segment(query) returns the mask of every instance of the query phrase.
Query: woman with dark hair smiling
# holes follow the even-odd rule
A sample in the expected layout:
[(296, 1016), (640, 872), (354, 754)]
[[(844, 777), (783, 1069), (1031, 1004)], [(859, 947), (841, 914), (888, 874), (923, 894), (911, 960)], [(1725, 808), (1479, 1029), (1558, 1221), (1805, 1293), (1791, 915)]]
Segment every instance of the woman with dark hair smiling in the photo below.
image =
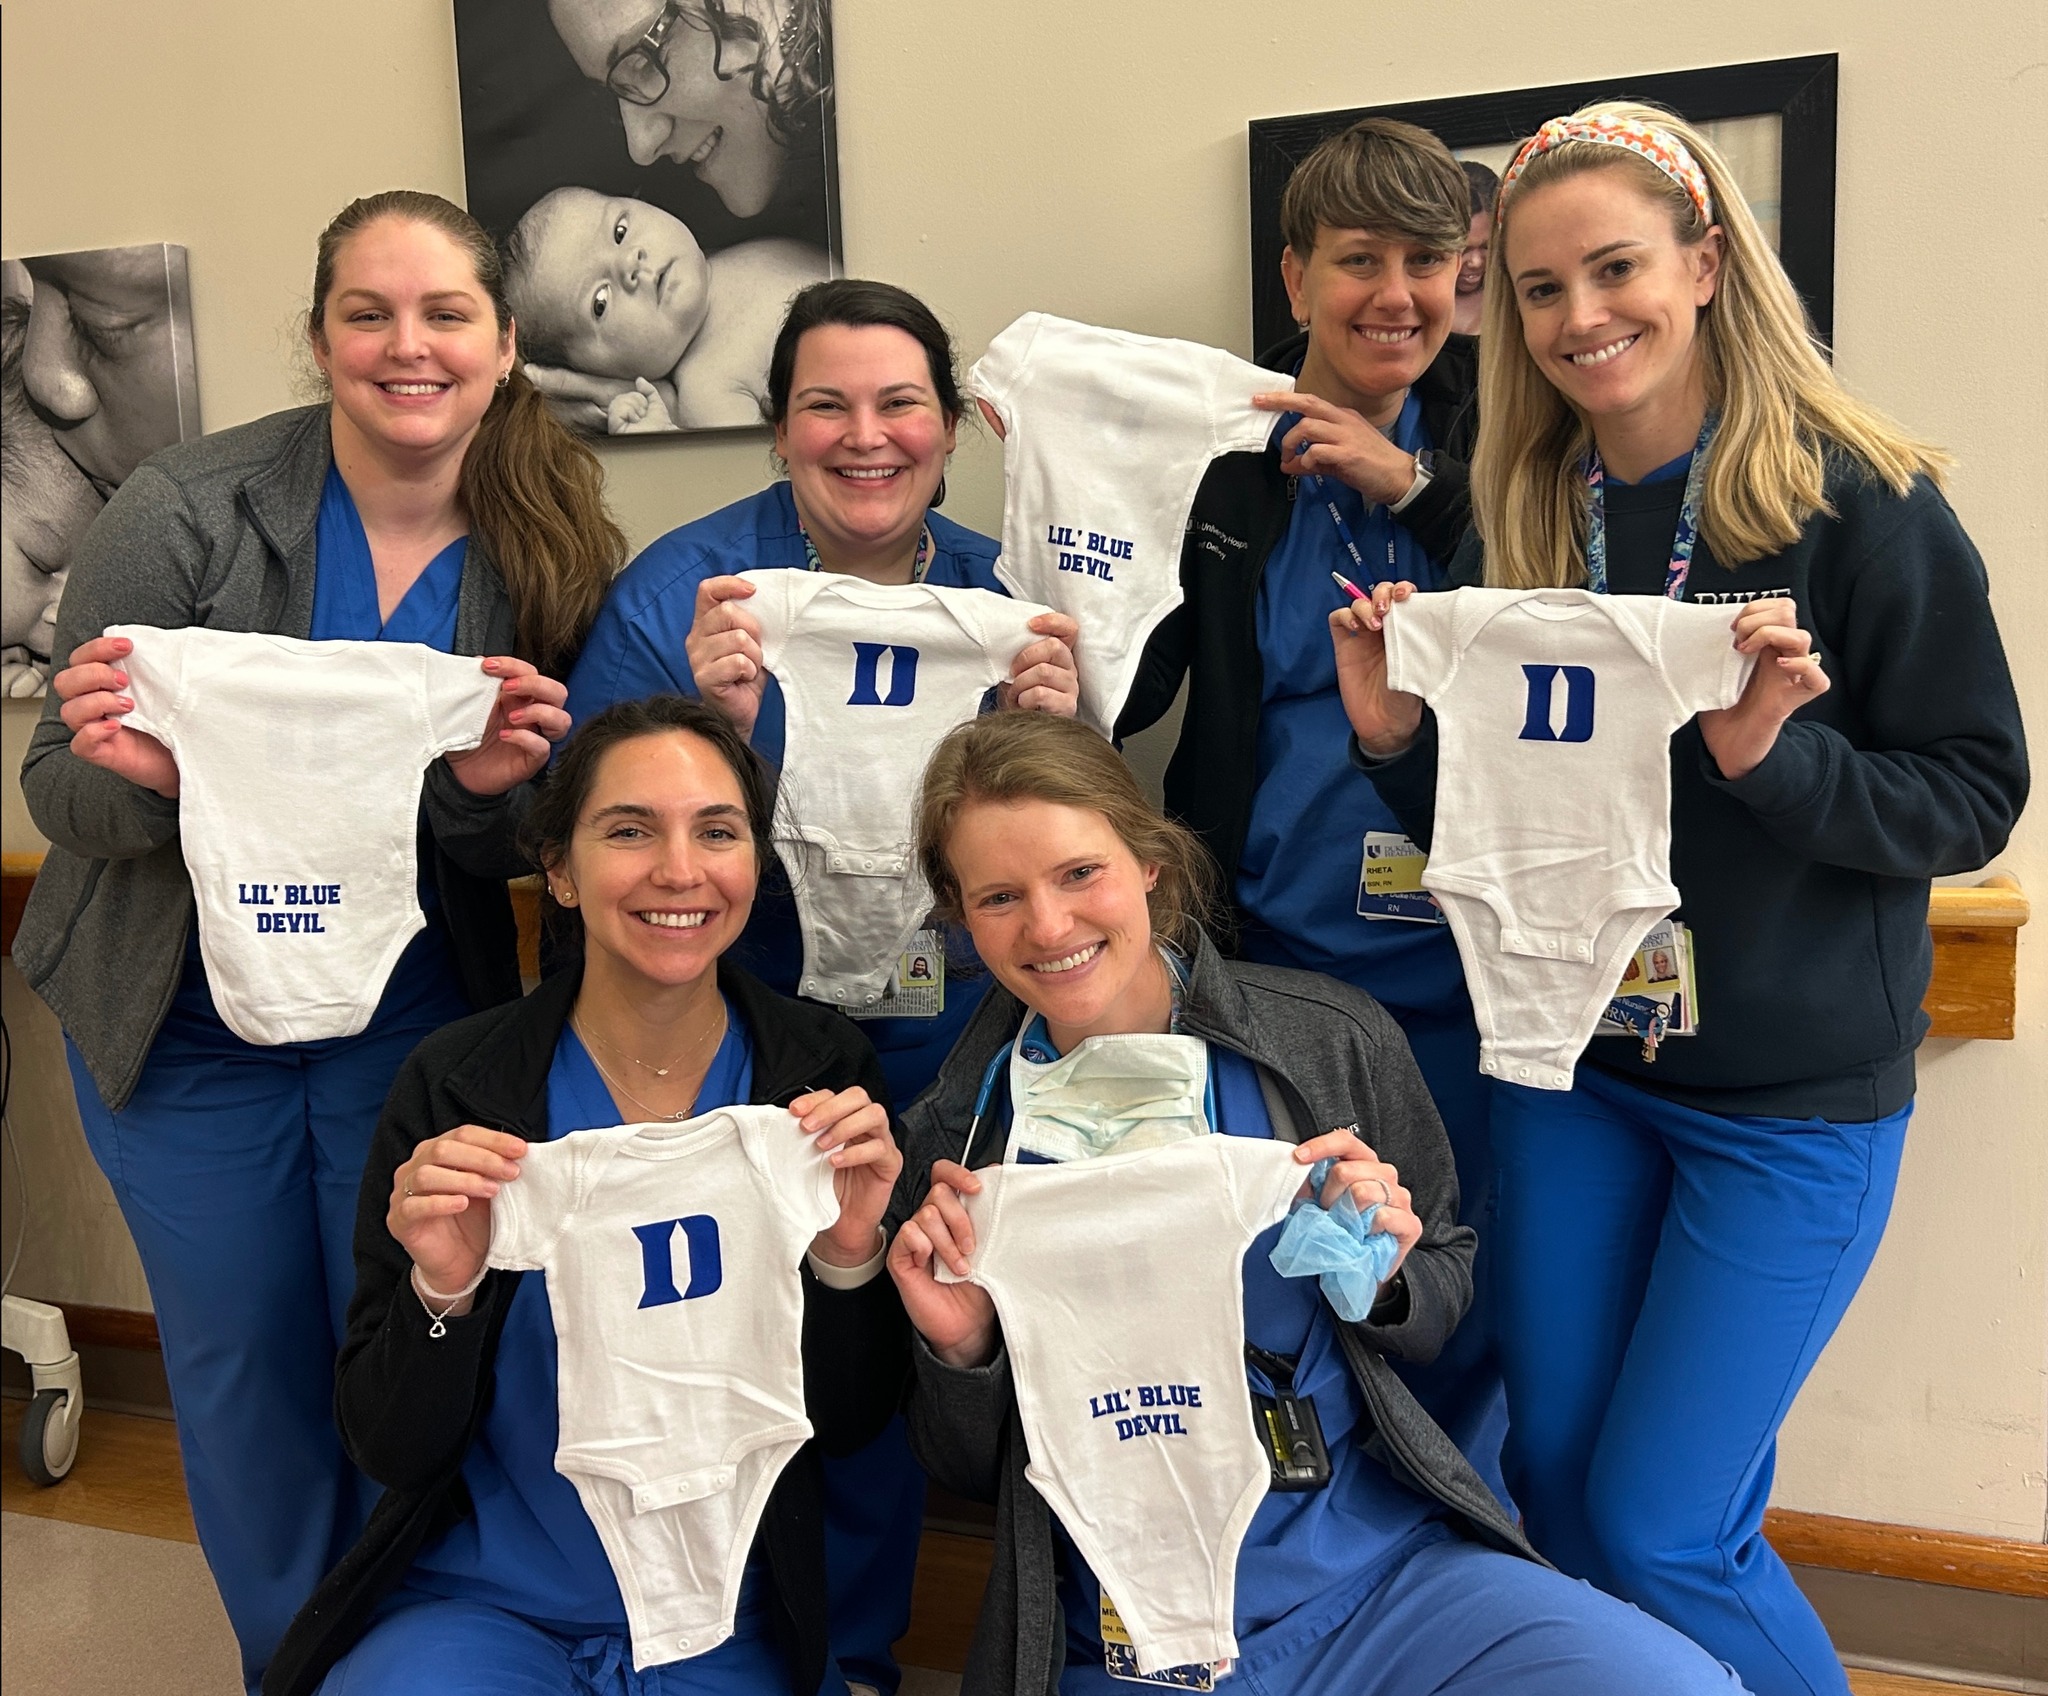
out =
[[(351, 1455), (387, 1490), (365, 1534), (299, 1618), (273, 1665), (266, 1692), (446, 1696), (603, 1689), (601, 1667), (635, 1666), (620, 1585), (575, 1486), (557, 1470), (557, 1340), (547, 1282), (525, 1272), (485, 1271), (493, 1198), (518, 1180), (530, 1145), (587, 1128), (681, 1119), (745, 1102), (789, 1107), (788, 1136), (815, 1136), (835, 1167), (840, 1218), (812, 1242), (803, 1283), (805, 1400), (819, 1448), (845, 1453), (870, 1442), (894, 1413), (904, 1375), (901, 1314), (882, 1268), (879, 1224), (899, 1168), (873, 1052), (855, 1029), (829, 1012), (779, 997), (722, 957), (744, 927), (767, 850), (768, 776), (723, 716), (700, 703), (667, 697), (615, 706), (575, 734), (530, 817), (527, 836), (557, 902), (581, 933), (580, 957), (522, 1001), (451, 1025), (422, 1044), (398, 1075), (364, 1177), (349, 1331), (340, 1362), (335, 1412)], [(808, 1696), (842, 1690), (828, 1663), (816, 1451), (807, 1445), (777, 1479), (754, 1538), (732, 1636), (708, 1652), (640, 1669), (631, 1687), (650, 1696)]]
[[(880, 584), (925, 583), (1006, 593), (992, 572), (999, 544), (937, 513), (962, 406), (949, 334), (923, 301), (886, 283), (843, 279), (813, 285), (796, 295), (774, 346), (766, 410), (788, 478), (655, 541), (616, 581), (570, 681), (569, 707), (578, 720), (614, 702), (666, 691), (703, 694), (772, 762), (780, 763), (784, 744), (783, 695), (764, 667), (744, 572), (766, 566), (842, 572)], [(827, 1468), (835, 1649), (850, 1678), (891, 1691), (899, 1678), (889, 1647), (907, 1626), (924, 1486), (897, 1425), (870, 1453)], [(907, 1102), (924, 1089), (978, 1000), (984, 983), (948, 973), (943, 935), (920, 932), (898, 978), (920, 995), (919, 1015), (864, 1020), (896, 1101)], [(1073, 619), (1048, 613), (1031, 624), (1044, 638), (1022, 650), (1000, 695), (1013, 707), (1072, 715), (1078, 698)], [(794, 993), (803, 957), (795, 901), (779, 875), (766, 889), (735, 955), (779, 991)], [(920, 953), (931, 971), (914, 985), (907, 968)]]

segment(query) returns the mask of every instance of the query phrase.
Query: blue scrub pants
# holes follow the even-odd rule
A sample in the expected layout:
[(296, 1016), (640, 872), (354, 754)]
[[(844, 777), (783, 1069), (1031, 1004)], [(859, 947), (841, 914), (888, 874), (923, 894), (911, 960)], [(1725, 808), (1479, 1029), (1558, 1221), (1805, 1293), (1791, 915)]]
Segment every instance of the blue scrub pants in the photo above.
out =
[[(1254, 1655), (1216, 1688), (1229, 1696), (1459, 1696), (1739, 1696), (1742, 1687), (1734, 1675), (1669, 1627), (1580, 1581), (1447, 1533), (1410, 1554), (1343, 1621), (1276, 1656)], [(1136, 1687), (1113, 1679), (1099, 1666), (1070, 1665), (1060, 1681), (1061, 1696), (1126, 1696)]]
[(909, 1628), (917, 1554), (922, 1532), (927, 1478), (910, 1451), (905, 1422), (899, 1415), (879, 1437), (854, 1455), (824, 1458), (824, 1519), (828, 1581), (830, 1644), (838, 1666), (848, 1681), (894, 1696), (902, 1677), (891, 1647)]
[(1551, 1094), (1503, 1084), (1496, 1095), (1495, 1142), (1500, 1192), (1495, 1271), (1511, 1418), (1506, 1471), (1532, 1541), (1558, 1566), (1654, 1613), (1736, 1668), (1757, 1696), (1846, 1696), (1848, 1684), (1823, 1627), (1761, 1532), (1781, 1422), (1870, 1265), (1890, 1209), (1910, 1108), (1865, 1124), (1714, 1115), (1682, 1107), (1581, 1065), (1572, 1091)]
[[(405, 1601), (384, 1614), (324, 1679), (318, 1696), (777, 1696), (788, 1689), (788, 1667), (756, 1622), (705, 1655), (635, 1671), (629, 1641), (623, 1632), (583, 1636), (553, 1632), (507, 1611), (480, 1602), (423, 1598)], [(829, 1669), (818, 1696), (844, 1696), (844, 1682)]]
[(1490, 1132), (1494, 1082), (1478, 1069), (1478, 1033), (1469, 1008), (1457, 1015), (1423, 1014), (1388, 1005), (1387, 1009), (1401, 1026), (1451, 1142), (1460, 1189), (1460, 1221), (1478, 1232), (1472, 1305), (1436, 1360), (1426, 1366), (1393, 1361), (1397, 1374), (1503, 1503), (1509, 1500), (1501, 1459), (1509, 1417), (1497, 1347), (1495, 1303), (1490, 1289), (1496, 1184)]
[(354, 1281), (352, 1242), (359, 1187), (374, 1128), (395, 1073), (417, 1042), (467, 1005), (373, 1025), (358, 1037), (278, 1049), (251, 1046), (229, 1032), (189, 982), (178, 995), (128, 1104), (109, 1111), (73, 1045), (66, 1046), (86, 1140), (111, 1185), (138, 1249), (154, 1305), (197, 1534), (240, 1646), (245, 1679), (252, 1691), (291, 1618), (361, 1529), (376, 1491), (348, 1462), (333, 1424), (335, 1358)]

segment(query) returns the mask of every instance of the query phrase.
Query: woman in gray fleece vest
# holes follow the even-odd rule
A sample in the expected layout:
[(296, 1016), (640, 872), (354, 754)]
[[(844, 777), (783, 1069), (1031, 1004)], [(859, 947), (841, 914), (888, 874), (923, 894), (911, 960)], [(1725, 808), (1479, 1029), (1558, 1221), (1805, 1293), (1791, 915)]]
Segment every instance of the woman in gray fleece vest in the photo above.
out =
[[(1684, 1696), (1741, 1689), (1735, 1677), (1670, 1628), (1542, 1564), (1501, 1506), (1387, 1364), (1434, 1357), (1470, 1303), (1473, 1232), (1458, 1223), (1455, 1170), (1442, 1128), (1398, 1025), (1365, 994), (1320, 974), (1224, 961), (1199, 925), (1213, 872), (1193, 836), (1152, 809), (1114, 749), (1077, 721), (1008, 713), (975, 720), (942, 743), (925, 777), (917, 849), (941, 911), (965, 925), (997, 982), (927, 1093), (903, 1117), (906, 1158), (890, 1265), (916, 1333), (911, 1439), (941, 1485), (997, 1507), (996, 1558), (962, 1685), (965, 1696), (1116, 1696), (1137, 1666), (1120, 1625), (1180, 1589), (1211, 1611), (1233, 1588), (1206, 1576), (1227, 1542), (1170, 1530), (1181, 1500), (1201, 1497), (1205, 1482), (1184, 1468), (1162, 1495), (1151, 1537), (1086, 1533), (1096, 1551), (1144, 1573), (1094, 1570), (1033, 1479), (1088, 1508), (1088, 1480), (1110, 1478), (1138, 1447), (1194, 1449), (1197, 1422), (1283, 1416), (1319, 1428), (1323, 1456), (1285, 1444), (1287, 1472), (1256, 1505), (1234, 1558), (1234, 1604), (1215, 1624), (1236, 1646), (1230, 1688), (1308, 1696), (1411, 1696), (1480, 1689), (1523, 1696)], [(1215, 1135), (1289, 1141), (1304, 1180), (1319, 1161), (1333, 1162), (1303, 1206), (1377, 1208), (1369, 1228), (1392, 1239), (1381, 1282), (1343, 1295), (1360, 1317), (1342, 1319), (1314, 1277), (1281, 1277), (1271, 1260), (1281, 1224), (1259, 1234), (1241, 1257), (1244, 1383), (1099, 1385), (1102, 1418), (1068, 1419), (1057, 1453), (1035, 1454), (1019, 1410), (1013, 1351), (987, 1292), (936, 1275), (969, 1273), (978, 1247), (964, 1200), (987, 1187), (977, 1169), (1042, 1159), (1050, 1139), (1030, 1113), (1014, 1138), (1008, 1080), (1028, 1090), (1065, 1062), (1067, 1087), (1049, 1116), (1108, 1154), (1119, 1125), (1103, 1104), (1130, 1093), (1110, 1043), (1088, 1056), (1090, 1041), (1174, 1033), (1205, 1044), (1204, 1120)], [(1235, 1316), (1196, 1305), (1206, 1257), (1237, 1253), (1213, 1233), (1163, 1238), (1132, 1217), (1107, 1224), (1112, 1272), (1080, 1299), (1044, 1269), (1051, 1356), (1212, 1332)], [(1016, 1272), (1004, 1285), (1014, 1324), (1038, 1285)], [(1176, 1667), (1164, 1682), (1206, 1690), (1220, 1667)], [(1167, 1204), (1184, 1217), (1202, 1198), (1178, 1192)]]
[[(527, 870), (514, 842), (534, 778), (568, 725), (563, 676), (624, 547), (602, 508), (597, 462), (559, 427), (519, 371), (495, 250), (482, 228), (440, 197), (398, 190), (351, 204), (320, 238), (308, 337), (332, 398), (166, 450), (131, 475), (97, 518), (74, 561), (56, 626), (60, 670), (22, 767), (24, 798), (51, 847), (17, 938), (16, 963), (63, 1024), (82, 1124), (136, 1241), (154, 1300), (198, 1534), (238, 1637), (251, 1688), (293, 1613), (361, 1528), (370, 1487), (347, 1463), (332, 1425), (333, 1364), (350, 1290), (357, 1189), (375, 1123), (398, 1066), (419, 1039), (450, 1020), (519, 994), (516, 939), (504, 880)], [(166, 744), (127, 725), (130, 643), (102, 633), (118, 624), (417, 643), (482, 659), (501, 689), (482, 745), (428, 768), (418, 828), (421, 901), (429, 920), (392, 971), (367, 1028), (348, 1038), (264, 1047), (241, 1040), (222, 1023), (194, 937), (194, 894), (180, 846), (179, 766)], [(365, 874), (375, 869), (376, 844), (360, 844)]]

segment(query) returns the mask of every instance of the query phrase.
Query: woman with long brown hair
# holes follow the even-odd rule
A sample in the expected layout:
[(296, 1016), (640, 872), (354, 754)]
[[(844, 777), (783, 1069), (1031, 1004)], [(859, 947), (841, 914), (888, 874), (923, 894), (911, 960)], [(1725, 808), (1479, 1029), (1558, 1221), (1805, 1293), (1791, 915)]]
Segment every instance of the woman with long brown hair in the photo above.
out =
[[(352, 202), (320, 237), (307, 337), (330, 397), (157, 454), (123, 484), (80, 546), (58, 616), (59, 671), (23, 765), (24, 798), (52, 846), (18, 936), (16, 962), (63, 1024), (82, 1124), (137, 1243), (157, 1313), (196, 1524), (254, 1684), (289, 1617), (361, 1526), (367, 1488), (344, 1458), (330, 1419), (334, 1358), (351, 1284), (356, 1191), (375, 1121), (400, 1061), (425, 1034), (472, 1010), (518, 997), (520, 985), (506, 878), (526, 870), (515, 843), (535, 778), (568, 725), (561, 682), (625, 546), (602, 506), (599, 466), (552, 418), (519, 369), (495, 249), (469, 215), (435, 195), (399, 190)], [(164, 742), (128, 726), (130, 642), (102, 634), (114, 624), (422, 644), (480, 659), (500, 691), (481, 744), (428, 767), (420, 812), (419, 900), (428, 920), (392, 971), (366, 1029), (329, 1041), (259, 1047), (222, 1023), (196, 943), (193, 890), (181, 849), (178, 763)]]

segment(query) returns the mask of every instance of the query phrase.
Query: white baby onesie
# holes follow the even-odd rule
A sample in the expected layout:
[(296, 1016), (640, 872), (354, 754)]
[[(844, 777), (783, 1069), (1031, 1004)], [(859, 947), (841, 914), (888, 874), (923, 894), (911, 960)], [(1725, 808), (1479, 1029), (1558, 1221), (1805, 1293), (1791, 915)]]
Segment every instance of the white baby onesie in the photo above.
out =
[(1670, 878), (1670, 736), (1697, 712), (1734, 705), (1754, 663), (1734, 648), (1729, 609), (1648, 596), (1608, 596), (1577, 589), (1465, 589), (1398, 602), (1385, 628), (1388, 685), (1424, 697), (1437, 713), (1441, 741), (1434, 840), (1422, 882), (1442, 902), (1460, 948), (1482, 1040), (1481, 1070), (1538, 1089), (1569, 1089), (1576, 1063), (1644, 933), (1679, 903)]
[(267, 634), (117, 625), (104, 632), (135, 644), (124, 662), (135, 707), (123, 722), (164, 742), (178, 761), (180, 845), (195, 894), (200, 948), (215, 1006), (228, 1027), (251, 1044), (272, 1045), (350, 1036), (367, 1026), (406, 943), (426, 924), (417, 901), (417, 820), (425, 766), (443, 754), (475, 748), (483, 738), (501, 686), (474, 657), (454, 656), (411, 642), (308, 641)]
[(979, 589), (875, 585), (851, 576), (791, 569), (746, 572), (757, 593), (744, 604), (759, 619), (764, 662), (782, 686), (786, 715), (784, 762), (776, 809), (775, 844), (792, 881), (806, 953), (799, 992), (809, 998), (862, 1008), (879, 1004), (896, 962), (930, 910), (930, 894), (911, 854), (914, 800), (930, 753), (949, 730), (975, 716), (988, 689), (1008, 677), (1016, 654), (1037, 639), (1028, 623), (1049, 609)]
[[(1118, 1610), (1143, 1672), (1234, 1658), (1235, 1563), (1243, 1537), (1267, 1490), (1271, 1468), (1253, 1429), (1244, 1365), (1242, 1255), (1255, 1236), (1284, 1215), (1307, 1175), (1289, 1143), (1212, 1134), (1140, 1152), (1065, 1163), (984, 1166), (979, 1193), (963, 1198), (977, 1241), (970, 1275), (994, 1300), (1011, 1363), (1029, 1454), (1026, 1476), (1059, 1517)], [(940, 1282), (958, 1281), (939, 1265)]]
[(1181, 558), (1190, 507), (1209, 462), (1220, 454), (1264, 448), (1279, 416), (1252, 408), (1252, 395), (1294, 388), (1294, 380), (1205, 345), (1102, 328), (1033, 312), (1001, 331), (967, 376), (970, 388), (1004, 419), (1005, 512), (997, 576), (1010, 588), (1076, 617), (1081, 627), (1081, 714), (1106, 735), (1112, 732), (1153, 629), (1182, 602)]
[(674, 1121), (585, 1130), (528, 1148), (518, 1180), (502, 1187), (492, 1205), (491, 1267), (544, 1272), (559, 1350), (557, 1470), (574, 1484), (609, 1559), (625, 1603), (637, 1669), (702, 1654), (728, 1639), (754, 1534), (771, 1488), (812, 1429), (805, 1410), (801, 1348), (803, 1298), (799, 1265), (813, 1237), (839, 1217), (830, 1160), (783, 1107), (743, 1106)]

